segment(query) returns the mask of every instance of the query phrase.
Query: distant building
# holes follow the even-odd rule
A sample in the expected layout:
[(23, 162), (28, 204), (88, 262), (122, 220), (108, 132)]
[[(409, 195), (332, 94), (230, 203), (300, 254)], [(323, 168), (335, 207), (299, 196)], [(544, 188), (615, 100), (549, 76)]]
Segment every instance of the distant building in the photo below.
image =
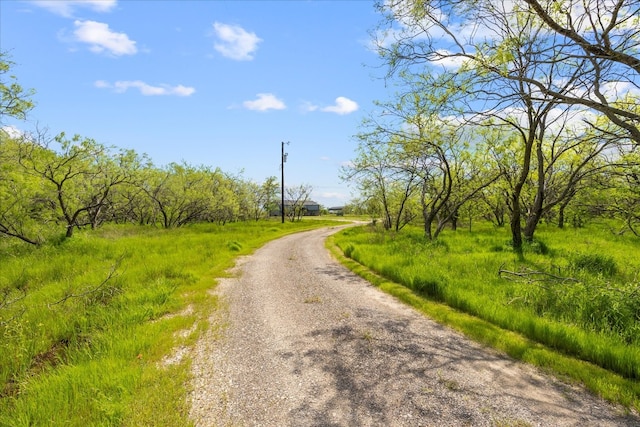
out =
[(330, 207), (328, 210), (329, 214), (334, 214), (338, 216), (343, 216), (345, 207), (343, 206), (339, 206), (337, 207)]
[[(319, 216), (321, 212), (320, 205), (314, 201), (308, 200), (304, 202), (297, 202), (303, 206), (301, 206), (302, 210), (302, 216)], [(284, 203), (285, 209), (285, 213), (289, 212), (295, 205), (295, 201), (289, 200), (285, 200)], [(281, 204), (279, 201), (277, 204), (277, 210), (275, 210), (270, 214), (273, 216), (281, 216)]]

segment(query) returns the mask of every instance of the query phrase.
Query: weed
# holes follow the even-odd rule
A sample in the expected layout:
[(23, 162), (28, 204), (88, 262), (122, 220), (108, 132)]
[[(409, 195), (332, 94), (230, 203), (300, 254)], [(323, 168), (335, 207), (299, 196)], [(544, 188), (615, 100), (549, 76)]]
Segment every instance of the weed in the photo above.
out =
[(362, 332), (362, 336), (361, 336), (363, 340), (370, 342), (374, 340), (374, 335), (371, 331), (367, 330)]
[(441, 384), (450, 391), (457, 391), (461, 389), (460, 385), (456, 380), (444, 378), (444, 377), (441, 372), (438, 372), (438, 382)]
[(582, 270), (594, 274), (601, 274), (609, 277), (614, 275), (617, 271), (616, 262), (612, 256), (596, 253), (590, 253), (586, 254), (579, 254), (574, 256), (570, 265), (576, 270)]

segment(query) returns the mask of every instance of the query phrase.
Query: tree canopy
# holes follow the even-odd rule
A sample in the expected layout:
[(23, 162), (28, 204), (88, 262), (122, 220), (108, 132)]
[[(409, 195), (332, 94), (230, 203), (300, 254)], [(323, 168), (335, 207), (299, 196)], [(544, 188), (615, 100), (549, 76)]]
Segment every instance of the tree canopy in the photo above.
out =
[[(555, 219), (563, 227), (566, 209), (577, 208), (577, 197), (606, 174), (632, 169), (640, 140), (640, 60), (638, 56), (640, 43), (640, 5), (628, 0), (551, 1), (521, 0), (390, 0), (377, 4), (385, 18), (375, 33), (378, 51), (388, 70), (387, 77), (401, 89), (395, 100), (381, 104), (358, 136), (360, 143), (355, 163), (345, 176), (360, 176), (363, 187), (374, 188), (385, 212), (390, 205), (385, 188), (390, 185), (421, 188), (408, 196), (401, 206), (411, 205), (411, 196), (422, 206), (426, 237), (435, 238), (444, 221), (454, 225), (458, 214), (470, 204), (486, 206), (485, 216), (502, 224), (500, 217), (508, 212), (514, 249), (521, 250), (523, 239), (532, 241), (539, 221)], [(394, 154), (401, 145), (403, 155), (400, 161), (375, 154), (391, 150)], [(438, 221), (435, 236), (430, 233), (430, 222)], [(411, 175), (405, 170), (411, 165), (422, 165)], [(380, 159), (374, 168), (369, 160)]]

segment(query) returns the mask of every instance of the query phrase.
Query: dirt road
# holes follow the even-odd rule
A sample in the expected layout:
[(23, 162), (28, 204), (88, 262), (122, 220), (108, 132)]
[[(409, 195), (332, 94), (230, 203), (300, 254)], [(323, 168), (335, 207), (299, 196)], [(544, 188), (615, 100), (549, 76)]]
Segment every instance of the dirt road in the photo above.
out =
[(323, 244), (325, 238), (338, 229), (332, 228), (291, 235), (268, 244), (238, 265), (238, 279), (225, 279), (216, 289), (225, 307), (211, 320), (218, 326), (198, 343), (193, 362), (194, 376), (191, 417), (198, 426), (466, 426), (640, 426), (640, 419), (624, 415), (622, 411), (588, 394), (469, 341), (457, 333), (433, 322), (373, 287), (332, 260)]

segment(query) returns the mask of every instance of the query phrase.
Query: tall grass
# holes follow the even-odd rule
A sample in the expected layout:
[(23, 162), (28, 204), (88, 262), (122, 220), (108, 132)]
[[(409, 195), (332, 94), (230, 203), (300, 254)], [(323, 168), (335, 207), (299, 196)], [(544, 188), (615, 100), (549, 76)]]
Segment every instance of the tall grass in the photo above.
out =
[(170, 364), (162, 363), (179, 345), (190, 346), (207, 326), (208, 313), (216, 308), (216, 298), (209, 292), (238, 256), (249, 253), (269, 240), (291, 232), (320, 226), (328, 222), (307, 221), (282, 224), (271, 222), (229, 224), (225, 226), (202, 224), (175, 230), (166, 230), (127, 226), (109, 226), (95, 232), (81, 232), (72, 238), (37, 249), (0, 240), (0, 426), (58, 425), (73, 426), (99, 425), (104, 426), (182, 426), (189, 425), (187, 396), (189, 372), (189, 358)]
[[(404, 286), (421, 296), (445, 304), (557, 351), (590, 362), (633, 381), (640, 379), (640, 258), (640, 238), (612, 235), (606, 227), (593, 226), (587, 229), (562, 230), (542, 227), (538, 233), (538, 241), (526, 246), (522, 256), (510, 251), (508, 232), (485, 225), (472, 231), (462, 230), (445, 232), (438, 241), (428, 242), (423, 239), (421, 230), (408, 228), (399, 233), (388, 233), (372, 227), (351, 228), (336, 235), (334, 240), (347, 256), (387, 279)], [(640, 393), (635, 400), (640, 402)]]

